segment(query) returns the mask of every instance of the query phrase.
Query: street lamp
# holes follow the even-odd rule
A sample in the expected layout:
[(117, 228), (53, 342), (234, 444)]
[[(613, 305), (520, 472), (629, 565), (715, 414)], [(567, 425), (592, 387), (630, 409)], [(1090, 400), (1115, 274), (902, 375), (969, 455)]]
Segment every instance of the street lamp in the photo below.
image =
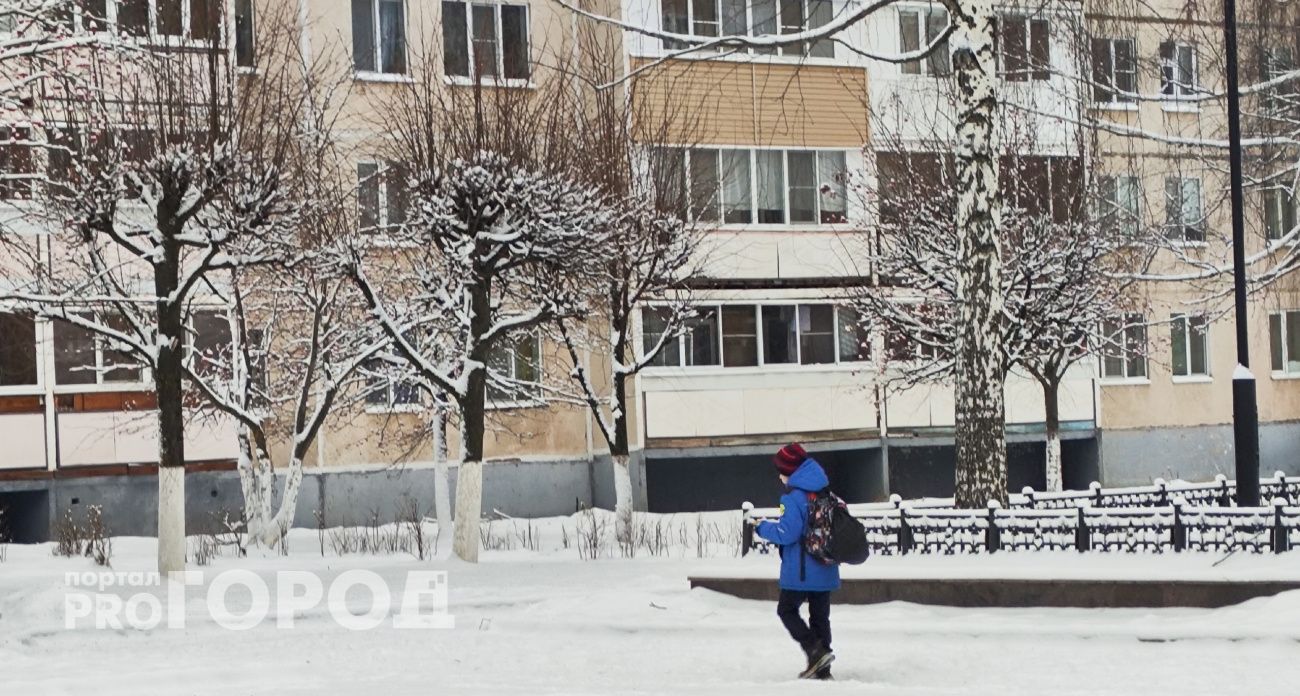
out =
[(1241, 138), (1236, 9), (1236, 0), (1224, 0), (1224, 31), (1226, 55), (1228, 121), (1229, 132), (1235, 309), (1237, 364), (1233, 377), (1233, 406), (1236, 489), (1238, 506), (1254, 507), (1259, 505), (1259, 435), (1256, 381), (1249, 368), (1249, 327), (1247, 313), (1247, 293), (1245, 263), (1242, 152)]

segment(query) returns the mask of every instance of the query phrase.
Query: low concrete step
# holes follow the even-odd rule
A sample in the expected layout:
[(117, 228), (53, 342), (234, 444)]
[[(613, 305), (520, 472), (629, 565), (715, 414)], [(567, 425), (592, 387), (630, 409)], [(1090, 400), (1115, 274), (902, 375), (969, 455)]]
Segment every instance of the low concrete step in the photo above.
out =
[[(1251, 599), (1300, 589), (1300, 581), (1115, 580), (1111, 579), (1087, 580), (1000, 579), (980, 578), (902, 578), (858, 579), (844, 579), (841, 589), (833, 595), (833, 602), (844, 604), (871, 604), (895, 601), (958, 607), (1022, 607), (1137, 608), (1178, 607), (1215, 608), (1232, 605)], [(775, 601), (780, 593), (776, 582), (768, 578), (749, 578), (690, 576), (691, 588), (700, 587), (743, 598)]]

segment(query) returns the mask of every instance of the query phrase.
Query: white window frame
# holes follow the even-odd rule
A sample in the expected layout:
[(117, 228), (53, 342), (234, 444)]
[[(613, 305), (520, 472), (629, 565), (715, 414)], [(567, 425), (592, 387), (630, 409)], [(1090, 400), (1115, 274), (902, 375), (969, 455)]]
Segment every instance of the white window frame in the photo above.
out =
[[(351, 66), (358, 79), (370, 81), (407, 82), (411, 81), (410, 34), (409, 30), (410, 14), (406, 0), (402, 0), (402, 43), (404, 71), (398, 72), (387, 72), (383, 70), (382, 29), (380, 15), (380, 4), (386, 0), (369, 0), (370, 11), (373, 70), (357, 69), (355, 56), (351, 57)], [(349, 51), (355, 50), (349, 46)], [(353, 25), (352, 30), (357, 30)], [(351, 18), (349, 13), (349, 23)]]
[[(395, 387), (405, 380), (394, 380), (386, 376), (368, 372), (365, 377), (367, 393), (364, 403), (365, 412), (370, 414), (393, 413), (412, 413), (421, 412), (424, 408), (422, 394), (416, 381), (408, 381), (414, 392), (415, 401), (399, 403), (395, 401)], [(382, 404), (371, 400), (370, 396), (381, 393), (385, 396)]]
[[(1095, 89), (1092, 93), (1092, 103), (1108, 108), (1136, 108), (1134, 93), (1120, 92), (1118, 76), (1123, 72), (1131, 75), (1135, 93), (1138, 80), (1138, 74), (1136, 40), (1131, 37), (1095, 37), (1100, 41), (1105, 42), (1109, 56), (1111, 69), (1108, 77), (1111, 83), (1105, 86), (1110, 93), (1111, 99), (1104, 101), (1097, 101)], [(1120, 71), (1116, 48), (1118, 43), (1125, 43), (1129, 45), (1133, 58), (1133, 69), (1129, 71)]]
[[(929, 44), (928, 31), (928, 24), (930, 15), (935, 14), (941, 15), (947, 22), (952, 22), (945, 8), (937, 3), (930, 5), (901, 5), (897, 8), (896, 17), (896, 24), (899, 34), (899, 52), (903, 52), (902, 18), (903, 14), (913, 14), (917, 16), (918, 29), (917, 44), (918, 48), (924, 48)], [(903, 79), (916, 78), (949, 77), (953, 72), (950, 55), (948, 59), (948, 68), (946, 73), (935, 73), (932, 69), (929, 56), (899, 64), (898, 70)], [(919, 64), (919, 71), (915, 73), (905, 72), (905, 65), (913, 62)], [(936, 47), (936, 51), (943, 51), (948, 46), (948, 39)]]
[[(821, 223), (822, 209), (821, 153), (843, 153), (846, 176), (849, 169), (849, 151), (837, 148), (766, 148), (714, 146), (700, 147), (680, 147), (670, 146), (659, 149), (683, 151), (683, 174), (685, 181), (685, 211), (688, 218), (692, 218), (691, 175), (691, 152), (698, 150), (748, 152), (749, 170), (750, 223), (723, 223), (723, 213), (720, 199), (714, 201), (719, 213), (716, 221), (701, 220), (700, 222), (719, 228), (740, 229), (755, 227), (766, 229), (784, 228), (805, 229), (833, 229), (848, 222), (849, 213), (847, 181), (843, 184), (844, 192), (844, 222)], [(814, 181), (815, 201), (814, 222), (792, 222), (790, 203), (789, 152), (814, 152)], [(783, 222), (774, 223), (758, 223), (758, 189), (759, 179), (757, 154), (759, 152), (781, 152)], [(721, 196), (722, 182), (719, 177), (716, 199)]]
[[(46, 357), (45, 352), (51, 344), (43, 340), (43, 327), (49, 323), (38, 317), (34, 317), (32, 321), (33, 330), (30, 336), (35, 354), (36, 380), (35, 384), (15, 385), (0, 385), (0, 396), (11, 395), (20, 395), (29, 396), (43, 393), (47, 379), (46, 370)], [(16, 314), (18, 312), (0, 311), (0, 314)], [(13, 341), (14, 337), (6, 336), (5, 341)]]
[[(1098, 375), (1104, 383), (1150, 384), (1150, 365), (1147, 352), (1149, 345), (1149, 337), (1145, 317), (1139, 314), (1128, 314), (1110, 319), (1119, 327), (1119, 336), (1113, 340), (1119, 341), (1118, 353), (1111, 352), (1115, 347), (1110, 345), (1104, 346), (1098, 358)], [(1142, 353), (1134, 356), (1129, 347), (1134, 340), (1130, 333), (1141, 331)], [(1106, 367), (1106, 358), (1119, 358), (1122, 374), (1108, 374)], [(1130, 362), (1136, 359), (1141, 360), (1143, 375), (1130, 374)], [(1112, 340), (1108, 335), (1107, 340)]]
[[(139, 37), (124, 33), (119, 26), (118, 17), (118, 8), (123, 0), (105, 0), (105, 17), (101, 19), (105, 25), (107, 33), (123, 37), (125, 41), (144, 40), (154, 45), (184, 47), (205, 46), (205, 41), (190, 38), (192, 25), (191, 4), (188, 0), (179, 0), (181, 15), (181, 35), (163, 35), (158, 33), (158, 0), (145, 0), (148, 5), (148, 36)], [(212, 30), (219, 45), (225, 45), (223, 41), (226, 35), (225, 18), (226, 3), (222, 0), (209, 0), (220, 5), (221, 14)], [(71, 3), (72, 19), (76, 32), (87, 32), (85, 13), (80, 3)]]
[[(702, 372), (724, 371), (730, 375), (745, 371), (855, 369), (870, 363), (871, 358), (860, 360), (842, 360), (839, 349), (841, 337), (841, 313), (844, 303), (789, 300), (760, 300), (748, 301), (739, 300), (723, 302), (702, 302), (699, 307), (713, 309), (716, 328), (715, 335), (718, 363), (714, 365), (688, 365), (685, 336), (679, 336), (666, 342), (662, 350), (667, 352), (675, 345), (678, 352), (677, 366), (646, 365), (647, 373), (683, 371)], [(754, 309), (757, 365), (725, 366), (725, 342), (722, 329), (722, 307), (750, 306)], [(832, 334), (834, 361), (824, 363), (802, 364), (802, 333), (798, 319), (800, 306), (832, 306), (832, 320), (834, 329)], [(767, 363), (765, 353), (765, 337), (762, 315), (763, 307), (786, 306), (795, 308), (795, 353), (793, 362)], [(638, 357), (643, 356), (645, 319), (643, 313), (638, 324)], [(870, 341), (871, 351), (875, 350), (874, 341)]]
[[(1051, 81), (1053, 74), (1051, 57), (1053, 41), (1051, 37), (1052, 29), (1052, 17), (1038, 13), (1025, 13), (1011, 12), (996, 14), (997, 25), (995, 30), (996, 58), (996, 71), (999, 78), (1004, 84), (1031, 84)], [(1028, 73), (1023, 80), (1013, 80), (1008, 77), (1006, 45), (1003, 35), (1006, 26), (1013, 21), (1024, 24), (1026, 60)], [(1044, 80), (1035, 77), (1036, 68), (1031, 62), (1033, 55), (1033, 24), (1040, 21), (1046, 24), (1048, 63), (1046, 67), (1047, 76)]]
[[(393, 163), (384, 160), (368, 159), (357, 160), (355, 165), (357, 177), (357, 233), (372, 237), (380, 237), (386, 234), (394, 224), (389, 219), (389, 182), (386, 175)], [(377, 168), (372, 177), (377, 188), (377, 219), (378, 223), (374, 229), (363, 229), (361, 223), (361, 193), (364, 182), (361, 177), (359, 168), (365, 165), (372, 165)]]
[[(485, 409), (490, 410), (505, 410), (523, 408), (531, 408), (545, 405), (545, 399), (542, 391), (545, 380), (543, 353), (544, 346), (539, 331), (528, 331), (521, 335), (505, 339), (514, 341), (529, 340), (533, 342), (537, 361), (536, 365), (537, 381), (518, 381), (519, 384), (535, 385), (535, 389), (528, 390), (535, 391), (535, 396), (530, 397), (517, 393), (506, 399), (496, 399), (492, 397), (490, 384), (485, 385)], [(512, 381), (517, 380), (517, 354), (512, 351), (508, 361), (510, 372), (506, 377)]]
[[(1142, 229), (1142, 191), (1141, 180), (1134, 175), (1125, 174), (1121, 175), (1102, 175), (1103, 195), (1098, 199), (1105, 208), (1099, 212), (1102, 216), (1115, 215), (1116, 219), (1108, 223), (1103, 220), (1102, 224), (1113, 224), (1122, 226), (1120, 233), (1137, 239)], [(1131, 195), (1132, 208), (1125, 207), (1121, 198), (1121, 190), (1125, 186)]]
[[(1293, 320), (1300, 322), (1300, 310), (1294, 309), (1269, 312), (1269, 327), (1270, 365), (1271, 377), (1276, 380), (1289, 379), (1300, 379), (1300, 356), (1293, 356), (1289, 354), (1287, 337), (1289, 327)], [(1273, 354), (1274, 329), (1273, 324), (1275, 317), (1278, 323), (1278, 332), (1276, 337), (1280, 345), (1279, 355), (1282, 365), (1281, 370), (1272, 364)], [(1291, 367), (1293, 361), (1296, 367)]]
[[(1191, 43), (1173, 40), (1166, 42), (1172, 45), (1173, 55), (1169, 58), (1160, 58), (1161, 98), (1170, 101), (1184, 101), (1195, 98), (1201, 91), (1199, 85), (1199, 56), (1195, 45)], [(1190, 56), (1190, 84), (1186, 84), (1177, 80), (1180, 68), (1180, 54), (1186, 52)], [(1172, 93), (1165, 93), (1166, 87), (1172, 88)]]
[[(534, 71), (532, 31), (533, 9), (530, 4), (515, 2), (503, 2), (491, 0), (453, 0), (465, 7), (465, 25), (467, 67), (470, 76), (452, 75), (444, 75), (446, 81), (452, 84), (471, 86), (477, 82), (481, 84), (515, 87), (535, 87), (532, 78)], [(505, 48), (501, 8), (504, 6), (523, 7), (525, 22), (524, 32), (528, 40), (527, 52), (528, 78), (508, 78), (504, 76), (504, 56)], [(492, 6), (496, 38), (495, 75), (481, 77), (477, 75), (473, 34), (473, 10), (475, 6)]]
[[(1300, 197), (1295, 196), (1291, 191), (1283, 188), (1271, 188), (1263, 191), (1265, 239), (1270, 242), (1279, 241), (1300, 224)], [(1275, 231), (1269, 227), (1269, 212), (1274, 214), (1277, 223), (1280, 227)], [(1288, 216), (1294, 222), (1290, 227), (1286, 226)], [(1298, 240), (1292, 240), (1293, 244)]]
[[(139, 364), (140, 378), (134, 381), (105, 381), (105, 359), (106, 345), (110, 338), (96, 331), (67, 322), (71, 325), (90, 334), (92, 339), (95, 362), (93, 366), (84, 365), (82, 371), (91, 371), (95, 377), (94, 383), (76, 384), (60, 384), (57, 377), (58, 363), (58, 346), (56, 342), (54, 322), (63, 320), (52, 320), (50, 332), (50, 345), (53, 352), (52, 361), (54, 372), (50, 378), (54, 380), (53, 391), (57, 394), (71, 394), (101, 392), (115, 392), (148, 391), (154, 387), (151, 367), (144, 363)], [(130, 353), (129, 349), (121, 352)]]
[[(1178, 374), (1175, 370), (1175, 363), (1173, 354), (1174, 346), (1171, 338), (1171, 360), (1170, 367), (1173, 381), (1177, 383), (1184, 383), (1207, 382), (1212, 381), (1212, 368), (1211, 347), (1209, 339), (1211, 323), (1205, 314), (1178, 313), (1170, 316), (1171, 331), (1181, 330), (1185, 333), (1184, 346), (1185, 352), (1184, 359), (1187, 369), (1187, 374)], [(1205, 366), (1205, 373), (1192, 372), (1192, 341), (1194, 334), (1191, 324), (1192, 319), (1199, 319), (1204, 322), (1204, 329), (1200, 335), (1200, 339), (1203, 343)]]
[[(1166, 215), (1165, 230), (1167, 238), (1182, 246), (1206, 246), (1206, 219), (1204, 206), (1202, 182), (1199, 177), (1172, 175), (1165, 178), (1165, 195)], [(1196, 219), (1189, 221), (1187, 217), (1189, 212), (1186, 208), (1188, 188), (1190, 183), (1195, 192)], [(1172, 181), (1177, 186), (1179, 196), (1177, 201), (1173, 200), (1169, 194), (1169, 188)], [(1187, 229), (1194, 229), (1201, 239), (1187, 239)]]
[[(790, 60), (802, 62), (834, 62), (839, 58), (840, 52), (832, 39), (825, 39), (830, 42), (832, 56), (811, 56), (812, 42), (804, 44), (798, 54), (787, 52), (788, 47), (776, 47), (769, 49), (729, 47), (725, 49), (728, 58), (737, 56), (746, 59), (760, 58), (770, 60)], [(691, 0), (685, 0), (688, 35), (698, 39), (702, 43), (719, 38), (722, 34), (724, 22), (722, 0), (712, 0), (716, 11), (718, 35), (702, 35), (693, 33), (696, 23), (694, 15), (695, 3)], [(746, 35), (751, 37), (769, 35), (755, 33), (755, 13), (753, 0), (745, 0), (745, 19)], [(700, 49), (683, 54), (681, 58), (718, 58), (719, 48)], [(775, 0), (776, 15), (774, 21), (777, 36), (787, 32), (782, 32), (782, 3), (786, 0)], [(794, 0), (800, 2), (802, 9), (801, 31), (808, 29), (810, 0)], [(682, 50), (687, 46), (672, 46), (670, 40), (664, 39), (657, 42), (662, 53), (667, 54)], [(669, 31), (663, 24), (664, 11), (663, 0), (656, 4), (657, 13), (655, 19), (663, 31)], [(831, 21), (843, 10), (843, 3), (838, 0), (831, 0)]]

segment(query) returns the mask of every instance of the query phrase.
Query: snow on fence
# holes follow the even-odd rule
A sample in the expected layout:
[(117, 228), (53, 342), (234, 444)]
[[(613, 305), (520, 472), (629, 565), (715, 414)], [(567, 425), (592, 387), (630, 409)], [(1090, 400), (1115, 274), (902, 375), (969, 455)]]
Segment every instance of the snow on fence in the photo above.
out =
[[(879, 555), (984, 553), (1002, 550), (1060, 550), (1141, 552), (1192, 551), (1232, 552), (1240, 551), (1280, 553), (1300, 545), (1300, 477), (1287, 478), (1279, 472), (1274, 478), (1261, 480), (1261, 494), (1273, 504), (1257, 508), (1232, 507), (1236, 485), (1222, 477), (1206, 484), (1156, 482), (1154, 486), (1104, 490), (1095, 482), (1088, 491), (1037, 493), (1029, 489), (1011, 499), (1008, 510), (995, 503), (983, 510), (953, 508), (951, 500), (903, 501), (895, 495), (888, 504), (850, 505), (851, 514), (863, 523), (871, 552)], [(742, 552), (770, 553), (771, 545), (753, 535), (753, 523), (780, 516), (776, 509), (752, 510), (747, 508), (742, 539)]]

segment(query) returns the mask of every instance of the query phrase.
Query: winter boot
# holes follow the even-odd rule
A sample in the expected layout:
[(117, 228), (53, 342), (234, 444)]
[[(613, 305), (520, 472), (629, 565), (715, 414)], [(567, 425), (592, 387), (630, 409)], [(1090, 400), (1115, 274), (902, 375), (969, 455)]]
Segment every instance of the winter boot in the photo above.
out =
[(814, 675), (813, 679), (828, 681), (832, 681), (834, 680), (829, 667), (824, 667)]
[(834, 654), (818, 640), (803, 646), (808, 660), (806, 669), (800, 673), (799, 677), (805, 679), (813, 677), (821, 670), (827, 667), (834, 659)]

